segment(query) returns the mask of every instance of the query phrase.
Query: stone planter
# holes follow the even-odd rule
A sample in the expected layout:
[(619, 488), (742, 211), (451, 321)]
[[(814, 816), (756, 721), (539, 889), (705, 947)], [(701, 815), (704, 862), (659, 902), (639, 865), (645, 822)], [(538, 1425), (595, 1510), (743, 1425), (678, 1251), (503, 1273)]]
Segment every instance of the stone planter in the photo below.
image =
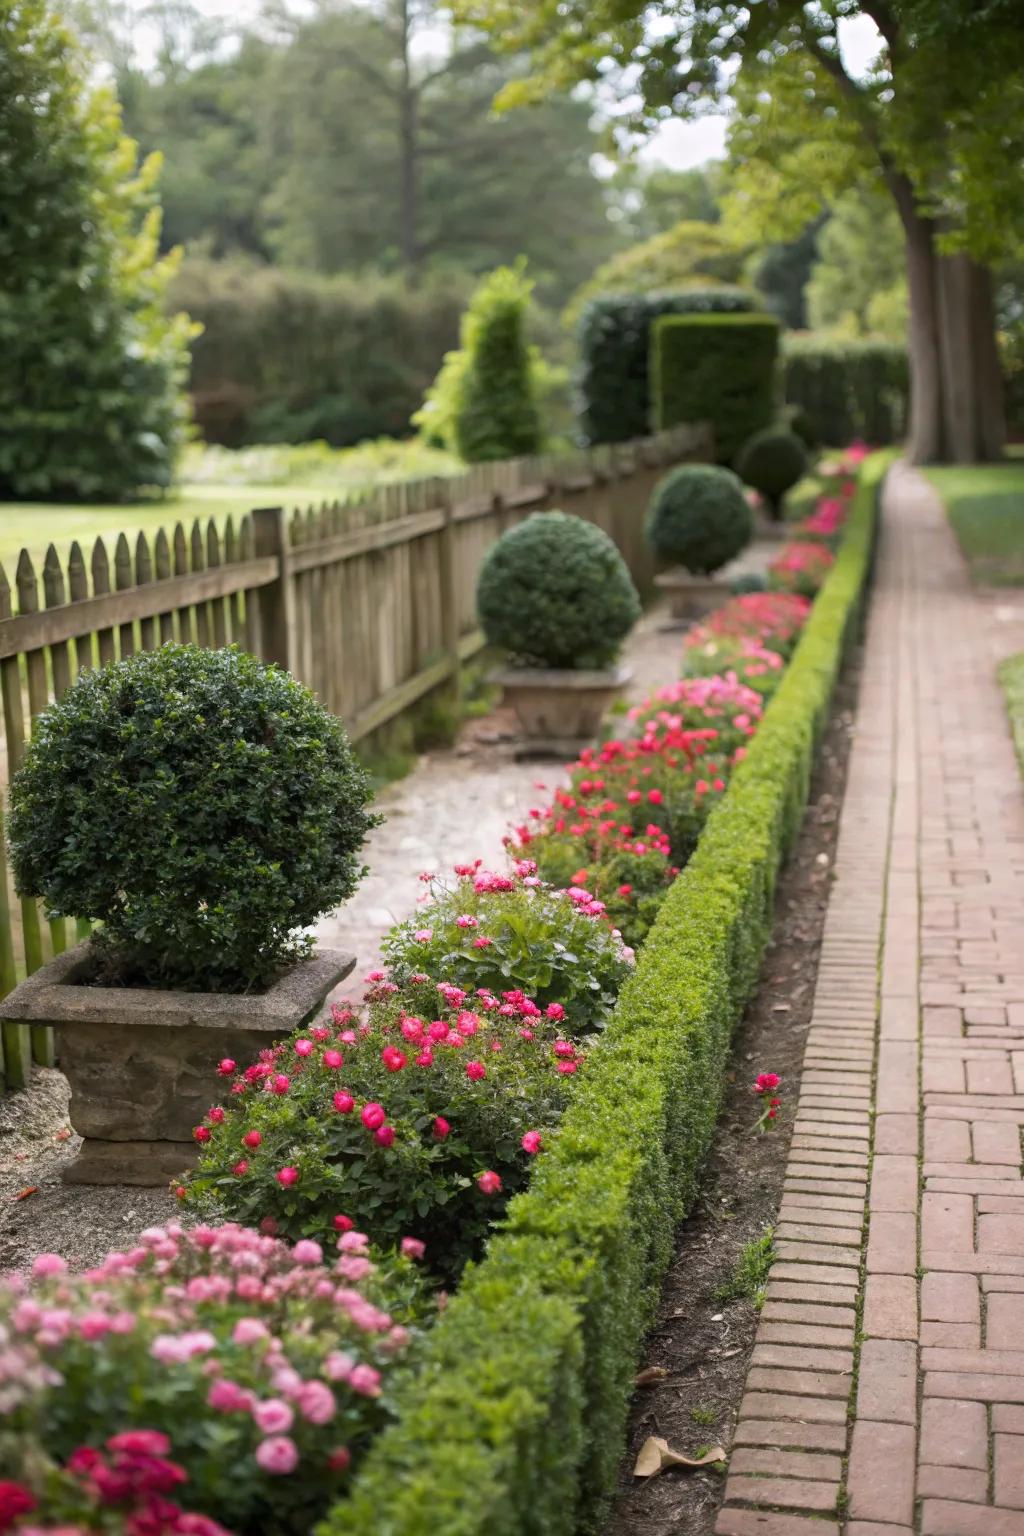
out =
[(510, 668), (497, 673), (495, 680), (503, 687), (505, 699), (515, 710), (524, 737), (516, 755), (572, 757), (596, 738), (606, 711), (630, 679), (631, 671), (625, 665), (609, 669), (591, 670)]
[(670, 602), (670, 612), (673, 619), (690, 621), (702, 618), (729, 599), (732, 594), (730, 582), (712, 577), (695, 576), (679, 567), (656, 575), (655, 584), (658, 589), (668, 595)]
[(217, 1062), (227, 1056), (247, 1066), (261, 1050), (317, 1015), (329, 992), (355, 967), (355, 958), (336, 951), (322, 951), (292, 968), (263, 994), (192, 993), (142, 988), (111, 988), (81, 984), (89, 963), (88, 940), (38, 970), (0, 1004), (0, 1019), (53, 1026), (57, 1034), (58, 1061), (71, 1087), (70, 1122), (85, 1144), (63, 1176), (68, 1183), (160, 1185), (184, 1170), (197, 1153), (192, 1131), (218, 1097)]

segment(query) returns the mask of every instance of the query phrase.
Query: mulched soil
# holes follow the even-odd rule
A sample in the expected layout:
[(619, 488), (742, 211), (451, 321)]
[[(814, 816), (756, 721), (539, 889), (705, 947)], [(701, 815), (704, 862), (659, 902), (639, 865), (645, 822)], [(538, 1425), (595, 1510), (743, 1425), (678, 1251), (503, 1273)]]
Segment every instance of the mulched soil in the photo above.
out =
[[(667, 1374), (636, 1390), (618, 1490), (603, 1536), (679, 1536), (711, 1536), (724, 1491), (725, 1465), (694, 1471), (669, 1471), (647, 1481), (634, 1480), (632, 1470), (639, 1448), (650, 1435), (659, 1436), (686, 1456), (715, 1445), (730, 1447), (756, 1329), (757, 1313), (750, 1299), (722, 1303), (714, 1293), (730, 1280), (744, 1246), (773, 1224), (781, 1197), (795, 1094), (809, 1024), (855, 709), (857, 664), (852, 665), (838, 692), (832, 719), (822, 745), (805, 822), (795, 854), (780, 879), (774, 929), (760, 988), (736, 1036), (728, 1089), (697, 1207), (679, 1233), (676, 1255), (666, 1279), (659, 1314), (647, 1342), (642, 1369), (663, 1368)], [(750, 1086), (760, 1071), (776, 1071), (783, 1079), (780, 1129), (772, 1134), (751, 1134), (760, 1109)]]

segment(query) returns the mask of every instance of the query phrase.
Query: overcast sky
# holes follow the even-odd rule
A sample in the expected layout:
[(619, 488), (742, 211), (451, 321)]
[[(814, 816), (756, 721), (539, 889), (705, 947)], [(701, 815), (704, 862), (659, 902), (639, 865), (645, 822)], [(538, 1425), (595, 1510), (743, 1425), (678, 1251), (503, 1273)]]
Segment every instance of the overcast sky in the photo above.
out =
[[(714, 115), (690, 122), (675, 120), (662, 126), (651, 138), (640, 154), (645, 161), (665, 164), (678, 169), (685, 169), (700, 165), (710, 159), (721, 158), (725, 152), (726, 117)], [(846, 68), (855, 75), (865, 72), (877, 53), (879, 34), (870, 18), (862, 16), (853, 20), (840, 22), (840, 42)], [(259, 0), (195, 0), (198, 9), (211, 16), (237, 19), (256, 14), (259, 9)], [(140, 27), (137, 42), (141, 52), (147, 51), (144, 30)]]

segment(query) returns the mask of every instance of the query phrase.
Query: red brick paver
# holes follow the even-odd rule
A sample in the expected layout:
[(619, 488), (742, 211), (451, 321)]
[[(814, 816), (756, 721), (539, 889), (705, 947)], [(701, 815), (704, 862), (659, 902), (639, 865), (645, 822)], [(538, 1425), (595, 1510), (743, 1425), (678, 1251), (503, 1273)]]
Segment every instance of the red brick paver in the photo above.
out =
[(818, 979), (771, 1275), (740, 1416), (718, 1536), (836, 1532), (840, 1536), (1024, 1536), (1024, 1195), (1021, 1136), (1024, 1125), (1024, 796), (995, 677), (991, 610), (972, 590), (938, 500), (920, 476), (900, 466), (889, 477), (857, 724)]

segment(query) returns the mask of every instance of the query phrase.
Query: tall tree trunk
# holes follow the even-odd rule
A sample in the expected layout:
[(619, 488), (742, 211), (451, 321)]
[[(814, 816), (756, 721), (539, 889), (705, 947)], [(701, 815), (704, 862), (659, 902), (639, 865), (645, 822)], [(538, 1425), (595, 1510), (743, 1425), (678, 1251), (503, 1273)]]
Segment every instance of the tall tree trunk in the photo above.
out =
[(400, 176), (400, 245), (403, 271), (410, 286), (415, 286), (419, 279), (421, 254), (419, 247), (419, 194), (418, 93), (413, 79), (411, 54), (412, 26), (409, 0), (398, 0), (401, 58), (400, 120), (399, 126)]
[(954, 462), (973, 463), (1000, 458), (1005, 440), (1003, 385), (996, 341), (991, 275), (965, 254), (942, 255), (938, 248), (939, 225), (919, 212), (909, 182), (897, 175), (890, 180), (905, 231), (910, 311), (909, 344), (911, 390), (908, 455), (912, 463)]
[(943, 407), (943, 370), (938, 311), (938, 285), (935, 264), (934, 224), (919, 214), (911, 185), (904, 176), (894, 173), (887, 178), (899, 212), (905, 235), (909, 301), (909, 321), (908, 344), (910, 381), (910, 409), (907, 437), (908, 456), (915, 465), (942, 459), (945, 443), (945, 427)]

